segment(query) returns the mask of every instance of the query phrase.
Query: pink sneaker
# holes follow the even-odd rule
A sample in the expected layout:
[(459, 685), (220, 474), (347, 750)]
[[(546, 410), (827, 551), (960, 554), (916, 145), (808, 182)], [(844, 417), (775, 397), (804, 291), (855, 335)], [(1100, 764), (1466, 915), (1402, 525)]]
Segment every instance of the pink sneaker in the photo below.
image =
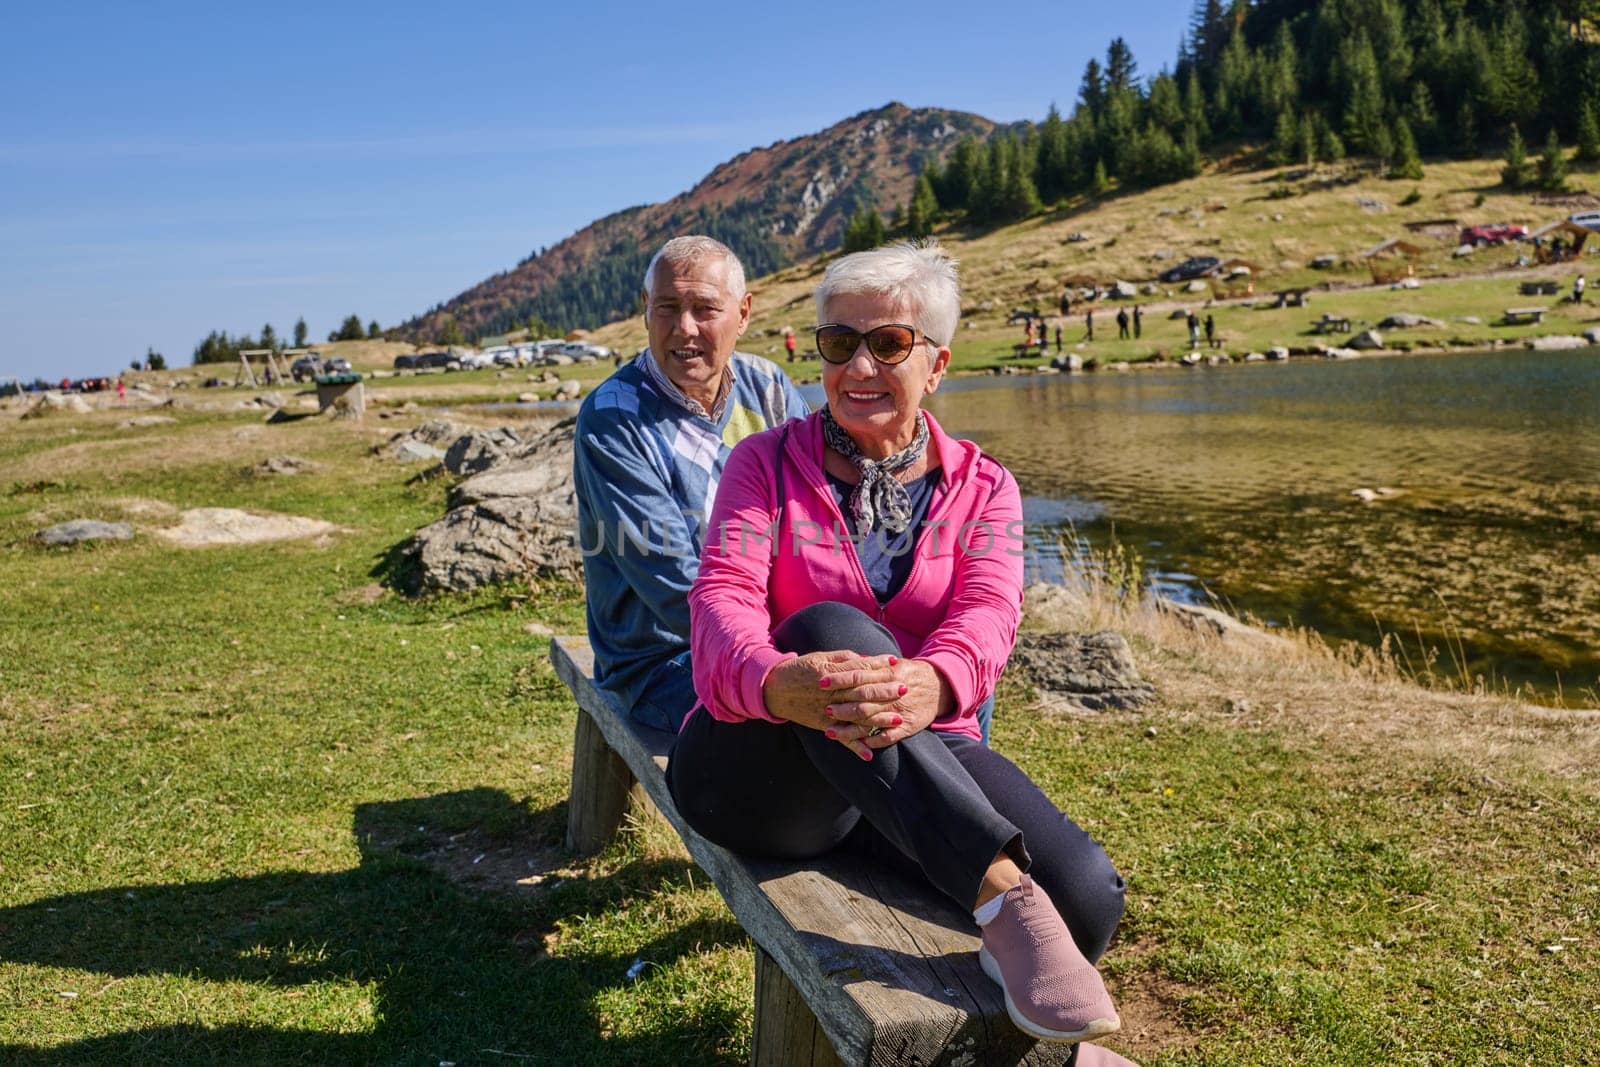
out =
[(1040, 1040), (1066, 1044), (1095, 1039), (1119, 1030), (1120, 1021), (1102, 979), (1074, 944), (1070, 932), (1045, 892), (1024, 873), (1020, 885), (1006, 892), (998, 917), (981, 928), (980, 962), (986, 974), (1002, 987), (1009, 1016), (1018, 1028)]

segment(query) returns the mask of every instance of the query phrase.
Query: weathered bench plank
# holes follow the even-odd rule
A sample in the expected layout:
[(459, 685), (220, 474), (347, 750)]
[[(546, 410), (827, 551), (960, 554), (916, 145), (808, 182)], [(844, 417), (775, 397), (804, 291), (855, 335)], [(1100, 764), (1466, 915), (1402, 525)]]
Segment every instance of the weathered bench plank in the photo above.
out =
[[(592, 654), (584, 638), (558, 637), (551, 640), (550, 659), (579, 706), (568, 838), (574, 845), (593, 850), (603, 846), (625, 811), (632, 779), (681, 836), (693, 858), (713, 880), (736, 918), (757, 945), (757, 1013), (753, 1063), (776, 1064), (844, 1064), (1057, 1064), (1068, 1058), (1069, 1047), (1035, 1044), (1009, 1022), (1000, 992), (977, 963), (978, 936), (970, 916), (926, 886), (906, 881), (886, 869), (826, 856), (799, 868), (792, 864), (741, 858), (700, 837), (678, 814), (668, 795), (663, 771), (672, 736), (631, 723), (592, 679)], [(805, 1020), (795, 1018), (797, 996), (833, 1049), (820, 1051), (805, 1039)], [(618, 757), (631, 773), (623, 777), (606, 761)], [(579, 789), (610, 791), (607, 799), (579, 795)], [(597, 736), (611, 752), (598, 750)]]

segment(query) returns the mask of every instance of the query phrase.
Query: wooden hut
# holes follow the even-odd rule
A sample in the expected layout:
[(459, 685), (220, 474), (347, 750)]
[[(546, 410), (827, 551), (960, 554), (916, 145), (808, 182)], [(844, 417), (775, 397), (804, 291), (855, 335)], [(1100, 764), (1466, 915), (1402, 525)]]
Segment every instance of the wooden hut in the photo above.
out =
[(1580, 256), (1587, 237), (1591, 235), (1592, 231), (1567, 219), (1563, 219), (1548, 225), (1532, 233), (1529, 239), (1534, 243), (1535, 259), (1538, 263), (1548, 263), (1575, 259)]
[(1263, 268), (1255, 263), (1239, 258), (1232, 258), (1221, 261), (1211, 273), (1213, 293), (1217, 298), (1222, 299), (1254, 296), (1254, 278)]
[(1426, 249), (1407, 241), (1396, 238), (1384, 242), (1379, 245), (1360, 254), (1359, 258), (1365, 260), (1375, 283), (1382, 284), (1392, 283), (1406, 277), (1414, 276), (1416, 262)]

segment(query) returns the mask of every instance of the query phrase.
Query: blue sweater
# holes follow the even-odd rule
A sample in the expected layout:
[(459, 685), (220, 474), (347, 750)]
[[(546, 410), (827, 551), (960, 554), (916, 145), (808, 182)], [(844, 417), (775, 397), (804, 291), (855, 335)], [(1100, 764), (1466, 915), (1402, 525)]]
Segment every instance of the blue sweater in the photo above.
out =
[(588, 631), (595, 658), (595, 680), (633, 710), (658, 666), (687, 653), (689, 642), (688, 590), (697, 574), (704, 535), (719, 478), (730, 450), (744, 437), (809, 413), (808, 405), (788, 377), (768, 360), (736, 352), (730, 362), (734, 380), (719, 419), (714, 420), (688, 410), (679, 399), (664, 393), (636, 361), (623, 366), (592, 392), (580, 408), (576, 430), (574, 465), (579, 547), (584, 557)]

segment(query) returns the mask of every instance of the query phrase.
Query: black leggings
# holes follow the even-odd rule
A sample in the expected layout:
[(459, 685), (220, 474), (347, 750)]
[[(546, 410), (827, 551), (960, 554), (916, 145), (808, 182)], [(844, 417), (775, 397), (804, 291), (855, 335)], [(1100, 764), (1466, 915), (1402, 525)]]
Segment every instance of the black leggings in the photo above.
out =
[[(1051, 895), (1084, 955), (1097, 960), (1110, 941), (1124, 908), (1124, 886), (1102, 849), (1011, 762), (976, 740), (928, 729), (880, 750), (868, 762), (817, 730), (756, 719), (733, 723), (716, 720), (702, 708), (693, 713), (677, 740), (666, 775), (678, 811), (703, 836), (735, 852), (782, 859), (805, 860), (841, 847), (889, 862), (906, 873), (920, 874), (964, 909), (973, 908), (982, 877), (999, 853), (1006, 852)], [(830, 602), (805, 608), (778, 625), (772, 637), (779, 650), (798, 653), (847, 649), (866, 655), (901, 654), (891, 632), (854, 607)]]

